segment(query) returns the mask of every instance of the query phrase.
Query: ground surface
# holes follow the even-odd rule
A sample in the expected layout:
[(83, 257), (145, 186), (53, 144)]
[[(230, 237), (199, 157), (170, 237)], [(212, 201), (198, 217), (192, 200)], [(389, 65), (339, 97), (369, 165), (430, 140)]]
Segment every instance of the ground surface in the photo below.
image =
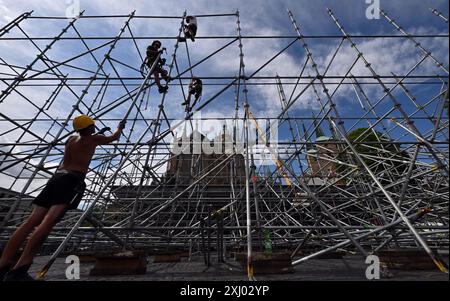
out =
[[(146, 275), (114, 276), (89, 276), (89, 271), (93, 268), (93, 263), (81, 263), (80, 268), (80, 280), (83, 281), (234, 281), (247, 280), (245, 272), (235, 260), (231, 258), (227, 258), (226, 263), (219, 264), (213, 259), (212, 266), (206, 267), (201, 257), (194, 257), (190, 262), (184, 257), (181, 262), (173, 263), (153, 263), (153, 258), (149, 256), (149, 261)], [(282, 280), (299, 281), (306, 281), (311, 280), (318, 281), (322, 280), (357, 281), (366, 280), (365, 271), (367, 266), (360, 257), (353, 256), (349, 256), (342, 259), (313, 259), (295, 266), (295, 273), (272, 275), (256, 275), (256, 280), (278, 281)], [(393, 277), (384, 280), (397, 281), (449, 281), (449, 275), (440, 272), (438, 269), (417, 271), (391, 270)], [(46, 276), (46, 281), (63, 280), (67, 280), (65, 274), (66, 268), (70, 265), (65, 263), (65, 258), (58, 258)], [(49, 256), (42, 256), (36, 258), (34, 263), (30, 270), (31, 275), (35, 275), (40, 268), (47, 262)]]

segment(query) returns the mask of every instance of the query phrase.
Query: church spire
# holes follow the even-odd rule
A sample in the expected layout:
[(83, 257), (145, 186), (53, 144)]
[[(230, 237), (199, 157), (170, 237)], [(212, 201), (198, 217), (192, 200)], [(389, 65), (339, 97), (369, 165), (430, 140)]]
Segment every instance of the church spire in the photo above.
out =
[(322, 130), (318, 124), (317, 125), (316, 117), (313, 111), (312, 115), (313, 119), (313, 123), (315, 128), (316, 140), (318, 137), (325, 136)]
[(312, 149), (312, 145), (310, 143), (310, 139), (308, 139), (308, 133), (304, 124), (304, 122), (302, 122), (302, 127), (303, 129), (305, 142), (307, 143), (306, 146), (306, 150), (308, 150)]
[(332, 139), (334, 140), (338, 140), (338, 136), (336, 131), (331, 122), (329, 123), (329, 127)]

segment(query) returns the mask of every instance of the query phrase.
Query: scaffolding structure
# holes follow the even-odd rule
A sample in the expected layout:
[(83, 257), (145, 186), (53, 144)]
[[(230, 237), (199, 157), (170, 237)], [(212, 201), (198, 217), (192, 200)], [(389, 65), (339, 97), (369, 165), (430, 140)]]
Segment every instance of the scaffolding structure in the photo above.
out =
[[(191, 59), (189, 51), (196, 43), (179, 42), (187, 13), (177, 16), (145, 16), (132, 13), (128, 15), (98, 16), (81, 14), (76, 18), (34, 16), (33, 12), (24, 13), (0, 29), (0, 43), (24, 42), (37, 57), (20, 65), (10, 63), (6, 55), (0, 54), (1, 78), (0, 113), (0, 177), (8, 183), (0, 195), (0, 246), (4, 245), (12, 233), (31, 211), (31, 200), (53, 174), (62, 159), (65, 140), (72, 134), (71, 121), (77, 114), (88, 114), (95, 119), (99, 128), (127, 119), (127, 126), (119, 142), (98, 147), (86, 178), (87, 188), (79, 210), (69, 212), (55, 228), (45, 246), (54, 257), (70, 250), (88, 250), (164, 248), (174, 247), (188, 250), (192, 254), (208, 249), (247, 250), (250, 277), (253, 252), (266, 250), (269, 243), (274, 250), (290, 250), (293, 265), (335, 250), (358, 253), (365, 257), (373, 252), (391, 248), (420, 248), (425, 250), (441, 270), (446, 271), (435, 250), (448, 247), (449, 161), (448, 67), (427, 48), (427, 42), (434, 38), (448, 40), (448, 34), (419, 35), (406, 32), (387, 11), (381, 11), (382, 18), (392, 25), (394, 33), (389, 35), (350, 35), (331, 10), (327, 9), (330, 19), (339, 31), (338, 35), (306, 35), (292, 13), (287, 11), (293, 34), (289, 36), (247, 36), (242, 33), (239, 12), (195, 16), (199, 18), (236, 19), (236, 34), (229, 36), (197, 36), (197, 40), (216, 39), (221, 46), (196, 62)], [(195, 129), (196, 114), (222, 99), (227, 92), (235, 98), (225, 104), (233, 110), (232, 116), (202, 118), (203, 121), (231, 121), (229, 131), (234, 149), (241, 133), (244, 151), (208, 156), (202, 154), (174, 155), (171, 142), (177, 139), (176, 129)], [(238, 54), (235, 75), (221, 74), (202, 76), (205, 93), (199, 105), (178, 121), (166, 111), (167, 103), (175, 101), (171, 95), (176, 91), (186, 98), (186, 88), (195, 71), (211, 58), (237, 46)], [(360, 40), (398, 39), (417, 51), (419, 59), (405, 74), (378, 74), (377, 68), (359, 48)], [(175, 44), (167, 66), (170, 78), (169, 91), (163, 94), (153, 93), (155, 84), (148, 71), (142, 76), (139, 69), (144, 59), (143, 48), (153, 39)], [(285, 46), (255, 70), (245, 69), (245, 42), (250, 39), (278, 40)], [(252, 92), (263, 86), (274, 86), (279, 94), (279, 110), (275, 116), (258, 117), (253, 111)], [(271, 128), (261, 126), (267, 120), (276, 120), (283, 135), (275, 149), (269, 145), (266, 149), (273, 165), (257, 165), (257, 153), (249, 142), (254, 130), (258, 139), (266, 144)], [(179, 21), (178, 36), (139, 36), (134, 34), (133, 23), (137, 20), (151, 24), (155, 19)], [(269, 77), (262, 71), (282, 54), (295, 47), (299, 47), (295, 55), (301, 64), (297, 76), (283, 76), (283, 69)], [(124, 21), (116, 37), (83, 35), (79, 27), (83, 22), (95, 22), (100, 19)], [(59, 21), (67, 22), (55, 36), (32, 37), (23, 28), (27, 22), (51, 23)], [(309, 43), (325, 40), (336, 41), (336, 46), (332, 56), (321, 67)], [(329, 74), (343, 48), (350, 45), (355, 58), (352, 64), (343, 67), (341, 74)], [(353, 105), (358, 107), (353, 115), (335, 99), (340, 90), (351, 89)], [(78, 44), (80, 52), (62, 59), (52, 57), (52, 48), (67, 47), (67, 42)], [(300, 115), (296, 104), (313, 94), (314, 114)], [(19, 102), (33, 109), (13, 115), (3, 108), (17, 106)], [(432, 8), (430, 17), (449, 22), (442, 13)], [(422, 64), (434, 64), (433, 74), (421, 73)], [(137, 53), (132, 62), (123, 58), (122, 51)], [(368, 74), (355, 74), (354, 67), (362, 63)], [(39, 89), (50, 92), (45, 97), (33, 94)], [(371, 92), (375, 87), (382, 90), (381, 97)], [(182, 175), (183, 163), (191, 172)]]

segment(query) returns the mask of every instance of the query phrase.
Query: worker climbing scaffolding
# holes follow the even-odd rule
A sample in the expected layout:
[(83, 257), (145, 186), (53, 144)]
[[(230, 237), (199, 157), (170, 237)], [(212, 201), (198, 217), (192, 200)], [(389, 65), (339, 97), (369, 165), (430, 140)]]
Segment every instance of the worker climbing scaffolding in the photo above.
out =
[[(182, 103), (183, 106), (186, 105), (186, 110), (187, 112), (191, 111), (193, 107), (194, 107), (200, 98), (202, 94), (203, 86), (202, 80), (200, 78), (193, 76), (189, 85), (188, 95), (186, 101)], [(192, 105), (190, 105), (192, 95), (193, 97), (194, 95), (194, 101)]]
[[(152, 44), (147, 47), (146, 54), (146, 58), (143, 63), (141, 67), (141, 74), (145, 77), (144, 71), (147, 66), (151, 71), (152, 66), (156, 61), (156, 65), (152, 73), (155, 78), (155, 83), (157, 84), (159, 93), (163, 93), (167, 92), (168, 88), (167, 84), (170, 80), (167, 71), (162, 67), (165, 65), (166, 59), (160, 58), (160, 54), (166, 49), (164, 48), (160, 49), (162, 44), (159, 40), (154, 40)], [(166, 85), (164, 87), (160, 81), (160, 77), (166, 81)]]
[[(67, 211), (77, 208), (83, 196), (86, 185), (84, 180), (97, 146), (107, 144), (113, 141), (118, 140), (125, 126), (125, 121), (120, 122), (116, 131), (110, 136), (103, 135), (110, 128), (104, 128), (95, 135), (95, 121), (87, 115), (81, 115), (73, 119), (73, 128), (79, 134), (69, 137), (66, 142), (63, 160), (56, 172), (33, 202), (34, 208), (31, 214), (19, 228), (13, 233), (4, 250), (0, 262), (0, 280), (11, 281), (29, 281), (34, 280), (28, 273), (34, 257), (54, 227), (64, 216)], [(13, 258), (30, 233), (32, 233), (18, 261), (13, 263)]]
[[(189, 69), (191, 76), (191, 82), (189, 83), (187, 99), (186, 97), (185, 101), (180, 105), (185, 106), (185, 112), (190, 112), (199, 100), (202, 94), (203, 86), (202, 80), (198, 77), (194, 76), (190, 57), (189, 50), (187, 43), (185, 43), (186, 51), (189, 65)], [(185, 18), (183, 26), (183, 30), (185, 37), (179, 37), (178, 42), (185, 42), (186, 38), (190, 38), (194, 43), (197, 30), (197, 22), (196, 17), (190, 15)], [(195, 98), (193, 103), (191, 106), (191, 98), (193, 95)]]
[(195, 42), (195, 38), (197, 33), (197, 18), (194, 16), (187, 16), (185, 20), (184, 28), (183, 32), (184, 30), (185, 37), (181, 37), (179, 38), (179, 42), (185, 42), (187, 38), (188, 39), (191, 39), (192, 42)]

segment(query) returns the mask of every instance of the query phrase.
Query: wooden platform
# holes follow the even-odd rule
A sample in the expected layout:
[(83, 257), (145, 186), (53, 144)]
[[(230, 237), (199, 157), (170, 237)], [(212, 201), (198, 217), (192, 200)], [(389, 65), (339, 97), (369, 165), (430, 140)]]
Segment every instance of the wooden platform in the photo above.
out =
[(375, 255), (379, 256), (381, 264), (386, 267), (390, 269), (411, 270), (429, 270), (436, 269), (435, 265), (431, 259), (425, 251), (416, 249), (407, 250), (403, 249), (397, 250), (386, 250), (377, 252)]
[[(189, 262), (183, 257), (179, 263), (154, 263), (149, 261), (147, 265), (147, 273), (140, 275), (119, 275), (91, 276), (90, 272), (94, 265), (93, 263), (80, 263), (80, 281), (197, 281), (248, 281), (245, 269), (236, 260), (229, 260), (225, 263), (217, 263), (216, 257), (211, 259), (213, 264), (208, 269), (205, 265), (203, 255), (197, 253)], [(344, 256), (344, 260), (340, 259), (311, 259), (293, 267), (296, 273), (268, 274), (261, 274), (256, 277), (258, 281), (374, 281), (366, 278), (367, 263), (359, 254)], [(431, 270), (391, 270), (395, 277), (384, 278), (382, 274), (380, 281), (392, 281), (396, 280), (407, 281), (449, 281), (448, 275), (435, 268)], [(68, 266), (64, 258), (57, 258), (52, 267), (47, 274), (45, 281), (71, 281), (66, 278), (66, 270)], [(30, 270), (30, 275), (35, 275), (50, 260), (50, 256), (37, 256)], [(442, 258), (447, 261), (446, 257)]]
[(180, 262), (181, 261), (182, 253), (168, 253), (166, 254), (156, 254), (155, 253), (153, 262), (156, 263), (178, 262)]
[(145, 274), (147, 270), (147, 254), (143, 252), (132, 252), (128, 251), (128, 252), (105, 254), (100, 254), (95, 256), (96, 261), (94, 266), (91, 270), (89, 275), (93, 276), (116, 275), (138, 275)]
[[(259, 253), (254, 253), (252, 258), (253, 262), (253, 270), (255, 275), (268, 274), (280, 274), (293, 273), (294, 271), (291, 262), (290, 253), (274, 253), (270, 254), (262, 253), (257, 252)], [(242, 268), (246, 271), (247, 263), (247, 253), (236, 253), (235, 258), (240, 264)]]

